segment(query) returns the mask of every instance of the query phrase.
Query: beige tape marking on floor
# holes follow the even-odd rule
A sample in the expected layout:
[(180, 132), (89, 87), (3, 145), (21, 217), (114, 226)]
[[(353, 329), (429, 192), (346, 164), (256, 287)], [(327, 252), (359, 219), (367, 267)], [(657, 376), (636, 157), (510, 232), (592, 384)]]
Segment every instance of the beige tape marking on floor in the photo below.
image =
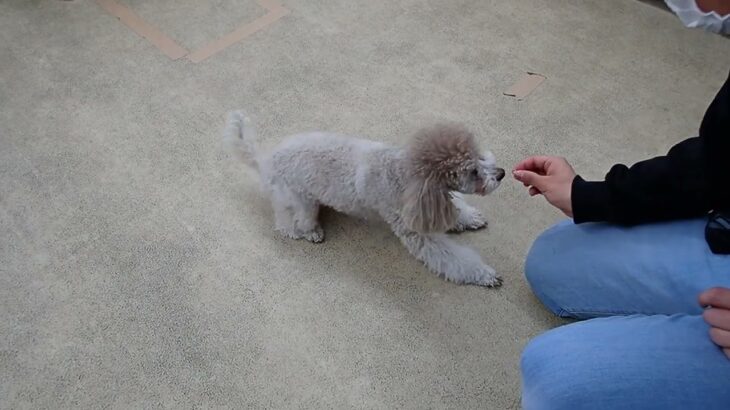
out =
[(281, 1), (277, 0), (257, 0), (258, 4), (262, 7), (270, 11), (272, 11), (275, 9), (282, 7)]
[(273, 23), (290, 12), (289, 10), (281, 7), (272, 10), (268, 13), (250, 23), (244, 25), (232, 32), (220, 38), (197, 50), (190, 53), (187, 58), (193, 62), (197, 63), (204, 60), (230, 46), (248, 37)]
[(156, 28), (152, 26), (127, 7), (113, 0), (96, 0), (97, 3), (109, 13), (114, 16), (136, 33), (146, 39), (172, 60), (178, 59), (188, 54), (188, 51), (179, 45), (172, 39)]
[(505, 95), (514, 97), (520, 100), (523, 99), (538, 87), (546, 78), (546, 77), (540, 74), (529, 72), (527, 72), (520, 80), (503, 93)]
[(214, 55), (235, 43), (239, 42), (272, 24), (290, 12), (288, 9), (284, 8), (278, 0), (257, 0), (257, 4), (269, 11), (268, 13), (249, 23), (243, 25), (232, 32), (192, 52), (188, 51), (158, 29), (148, 23), (126, 6), (114, 0), (96, 0), (97, 3), (109, 13), (114, 16), (136, 33), (146, 39), (172, 60), (176, 60), (186, 56), (192, 63), (198, 63)]

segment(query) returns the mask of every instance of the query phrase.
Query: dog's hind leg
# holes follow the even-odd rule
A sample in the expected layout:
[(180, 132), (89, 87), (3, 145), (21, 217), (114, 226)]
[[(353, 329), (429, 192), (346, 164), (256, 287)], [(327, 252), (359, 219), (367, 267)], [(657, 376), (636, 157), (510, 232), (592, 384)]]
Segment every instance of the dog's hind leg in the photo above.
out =
[(324, 237), (324, 233), (317, 220), (319, 207), (317, 203), (303, 198), (293, 192), (287, 186), (277, 185), (272, 190), (272, 200), (275, 216), (275, 229), (287, 237), (294, 239), (305, 239), (311, 242), (319, 243), (323, 241)]
[(462, 232), (468, 230), (476, 230), (481, 229), (487, 226), (487, 221), (478, 209), (468, 204), (459, 193), (452, 193), (452, 201), (458, 211), (457, 221), (454, 227), (449, 230), (449, 232)]
[(293, 199), (294, 197), (290, 190), (284, 186), (278, 185), (273, 185), (271, 191), (271, 198), (275, 219), (275, 230), (285, 236), (294, 239), (301, 239), (297, 232), (294, 214), (295, 207), (293, 203)]
[(321, 243), (324, 239), (324, 232), (318, 222), (319, 204), (315, 201), (307, 199), (299, 198), (294, 209), (294, 216), (296, 228), (301, 238), (303, 238), (314, 243)]

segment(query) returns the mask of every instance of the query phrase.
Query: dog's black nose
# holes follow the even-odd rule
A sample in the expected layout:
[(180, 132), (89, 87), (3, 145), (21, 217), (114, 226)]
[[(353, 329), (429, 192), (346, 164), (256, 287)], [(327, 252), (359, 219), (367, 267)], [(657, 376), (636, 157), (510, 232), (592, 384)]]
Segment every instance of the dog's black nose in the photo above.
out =
[(497, 181), (501, 181), (505, 176), (506, 174), (504, 169), (498, 168), (497, 170), (496, 179)]

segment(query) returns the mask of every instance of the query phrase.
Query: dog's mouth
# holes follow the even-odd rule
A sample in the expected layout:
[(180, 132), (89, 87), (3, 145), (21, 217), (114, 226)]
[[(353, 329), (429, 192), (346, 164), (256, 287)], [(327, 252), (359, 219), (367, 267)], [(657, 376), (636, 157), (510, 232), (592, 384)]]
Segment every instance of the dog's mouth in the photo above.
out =
[(486, 180), (481, 183), (477, 183), (474, 193), (481, 196), (485, 196), (491, 193), (498, 188), (500, 184), (498, 180)]

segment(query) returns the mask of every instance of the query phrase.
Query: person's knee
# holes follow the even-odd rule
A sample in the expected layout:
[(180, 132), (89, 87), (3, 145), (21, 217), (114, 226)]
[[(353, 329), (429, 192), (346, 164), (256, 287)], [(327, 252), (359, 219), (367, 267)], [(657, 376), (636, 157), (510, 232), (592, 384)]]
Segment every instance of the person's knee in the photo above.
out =
[(568, 408), (560, 406), (564, 404), (561, 399), (562, 395), (559, 391), (561, 385), (565, 385), (566, 380), (560, 380), (569, 376), (559, 371), (555, 360), (561, 360), (555, 357), (551, 343), (555, 343), (549, 332), (534, 339), (525, 347), (521, 357), (522, 391), (522, 405), (525, 410), (538, 409)]
[(574, 361), (566, 347), (575, 341), (575, 337), (569, 329), (557, 328), (533, 339), (525, 348), (521, 357), (522, 389), (522, 407), (527, 410), (538, 409), (575, 409), (590, 408), (590, 403), (601, 398), (592, 396), (598, 394), (593, 387), (584, 383), (580, 378), (587, 376), (582, 368), (586, 364), (580, 361)]
[(561, 314), (561, 308), (556, 302), (557, 297), (554, 293), (561, 288), (560, 284), (566, 282), (564, 276), (567, 271), (565, 250), (561, 248), (561, 243), (565, 242), (570, 233), (572, 222), (568, 221), (556, 225), (539, 235), (533, 244), (526, 258), (524, 270), (526, 279), (536, 296), (550, 309), (557, 314)]
[(545, 266), (542, 262), (549, 258), (554, 257), (551, 251), (549, 243), (546, 237), (547, 232), (542, 232), (533, 243), (526, 257), (524, 270), (526, 278), (531, 287), (539, 286), (546, 275), (544, 269)]
[(700, 316), (684, 315), (636, 315), (625, 317), (612, 317), (578, 322), (553, 329), (533, 339), (525, 348), (521, 356), (522, 399), (525, 410), (544, 409), (604, 409), (627, 408), (648, 409), (687, 408), (696, 409), (726, 408), (730, 398), (726, 381), (730, 376), (730, 370), (721, 351), (712, 345), (706, 334), (707, 326)]

